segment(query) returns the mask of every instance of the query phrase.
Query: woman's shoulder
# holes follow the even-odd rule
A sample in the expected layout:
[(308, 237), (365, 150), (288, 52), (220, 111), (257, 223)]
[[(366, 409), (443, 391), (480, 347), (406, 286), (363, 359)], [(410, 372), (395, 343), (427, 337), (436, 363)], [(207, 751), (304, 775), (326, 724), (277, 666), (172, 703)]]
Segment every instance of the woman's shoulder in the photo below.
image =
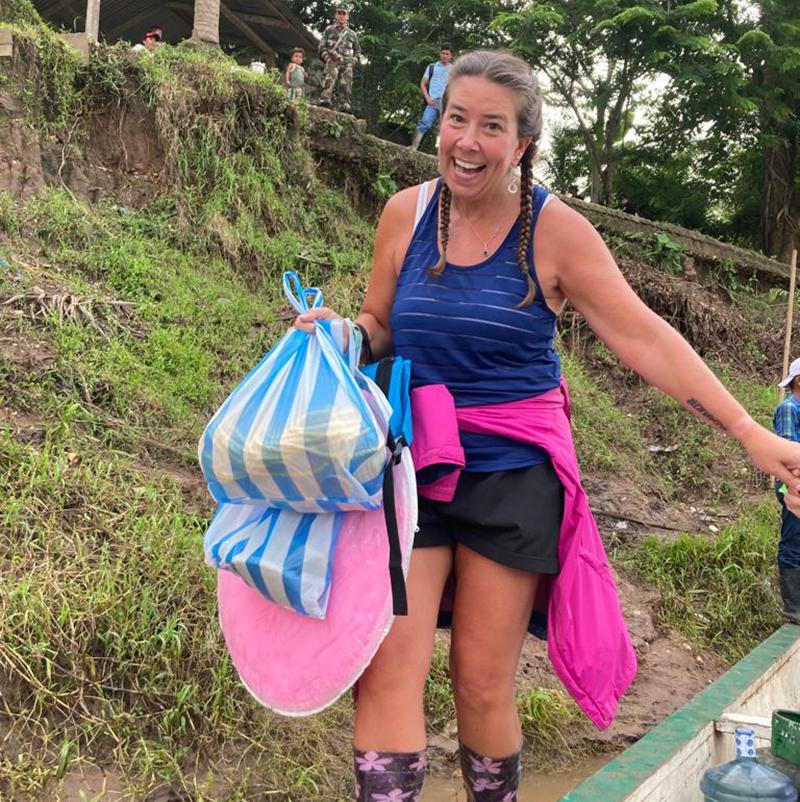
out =
[(534, 200), (538, 196), (542, 196), (542, 204), (537, 225), (537, 229), (548, 235), (558, 239), (578, 236), (594, 231), (592, 224), (579, 212), (564, 202), (553, 192), (538, 186), (534, 188)]
[(390, 197), (384, 207), (381, 217), (393, 221), (413, 221), (420, 198), (420, 193), (425, 186), (426, 191), (425, 206), (430, 201), (436, 189), (436, 181), (430, 181), (415, 185), (400, 190)]
[(601, 237), (593, 225), (585, 216), (553, 194), (552, 199), (541, 209), (534, 233), (534, 245), (537, 263), (537, 271), (546, 273), (546, 265), (551, 265), (555, 275), (560, 276), (564, 270), (571, 270), (576, 265), (583, 266), (595, 264), (606, 259), (608, 253)]

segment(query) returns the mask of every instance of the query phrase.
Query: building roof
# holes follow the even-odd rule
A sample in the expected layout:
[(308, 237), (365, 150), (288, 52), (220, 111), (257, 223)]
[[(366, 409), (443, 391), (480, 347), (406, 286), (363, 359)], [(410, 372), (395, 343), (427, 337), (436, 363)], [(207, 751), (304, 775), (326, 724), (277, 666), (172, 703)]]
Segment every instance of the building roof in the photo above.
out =
[[(220, 40), (222, 44), (244, 47), (265, 53), (272, 51), (287, 54), (296, 46), (316, 51), (317, 41), (300, 20), (282, 0), (223, 0), (220, 4)], [(112, 43), (122, 39), (135, 43), (141, 41), (145, 32), (156, 25), (163, 29), (165, 41), (176, 43), (191, 36), (194, 5), (193, 0), (101, 0), (100, 13), (100, 38)], [(54, 25), (73, 31), (83, 31), (85, 24), (86, 0), (33, 0), (33, 4), (45, 20)]]

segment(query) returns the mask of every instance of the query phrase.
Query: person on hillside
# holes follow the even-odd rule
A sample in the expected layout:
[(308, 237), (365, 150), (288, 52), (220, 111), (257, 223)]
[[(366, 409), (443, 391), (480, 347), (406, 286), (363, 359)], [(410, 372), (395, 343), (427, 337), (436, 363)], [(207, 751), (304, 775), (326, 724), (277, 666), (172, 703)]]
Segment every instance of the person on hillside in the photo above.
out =
[(619, 207), (622, 212), (635, 216), (638, 216), (639, 213), (637, 208), (626, 195), (622, 195), (620, 199), (620, 203)]
[[(446, 584), (453, 597), (450, 662), (463, 775), (469, 802), (512, 802), (517, 799), (522, 737), (515, 701), (517, 663), (541, 593), (551, 593), (548, 611), (553, 665), (583, 707), (597, 684), (613, 678), (617, 701), (634, 676), (635, 660), (600, 540), (582, 489), (571, 437), (567, 398), (554, 341), (557, 317), (568, 301), (619, 358), (702, 420), (738, 439), (755, 465), (788, 485), (786, 504), (792, 512), (800, 512), (800, 444), (787, 442), (754, 422), (675, 329), (644, 305), (626, 282), (604, 242), (586, 218), (533, 181), (532, 169), (542, 130), (542, 102), (537, 81), (527, 63), (505, 52), (475, 51), (455, 60), (443, 98), (437, 181), (401, 190), (388, 200), (377, 227), (372, 272), (357, 323), (367, 335), (376, 359), (394, 352), (412, 360), (412, 386), (443, 385), (451, 393), (466, 464), (453, 491), (437, 500), (425, 497), (424, 476), (420, 474), (419, 524), (407, 580), (409, 615), (398, 619), (358, 683), (354, 741), (357, 800), (419, 799), (425, 768), (424, 686), (431, 659), (439, 610)], [(327, 307), (298, 315), (293, 326), (311, 334), (316, 321), (339, 316)], [(602, 667), (585, 661), (589, 638), (596, 658), (614, 657)], [(415, 443), (424, 429), (414, 417)], [(576, 534), (586, 538), (575, 551)], [(592, 542), (592, 556), (582, 548)]]
[(420, 89), (426, 104), (412, 139), (411, 149), (417, 150), (425, 134), (436, 122), (439, 115), (441, 100), (444, 93), (453, 56), (452, 46), (448, 43), (443, 43), (440, 49), (439, 60), (428, 65), (425, 70), (420, 83)]
[(361, 54), (361, 48), (357, 35), (349, 26), (349, 10), (346, 6), (338, 5), (335, 11), (335, 22), (325, 28), (318, 50), (320, 58), (324, 64), (324, 72), (323, 83), (319, 105), (330, 109), (332, 104), (335, 90), (338, 110), (348, 113), (351, 111), (351, 100), (354, 65)]
[(144, 52), (151, 56), (155, 54), (163, 39), (163, 32), (161, 28), (157, 26), (145, 32), (142, 42), (136, 44), (132, 49), (137, 52)]
[(302, 65), (304, 58), (304, 52), (302, 48), (296, 47), (291, 51), (290, 60), (285, 75), (285, 83), (287, 90), (288, 98), (291, 102), (295, 102), (304, 97), (305, 79), (305, 71)]
[[(785, 617), (796, 623), (800, 623), (800, 518), (788, 508), (785, 501), (786, 487), (785, 483), (779, 480), (776, 484), (776, 495), (781, 507), (781, 534), (778, 552), (778, 560), (780, 589)], [(781, 437), (794, 442), (800, 442), (800, 359), (796, 359), (791, 364), (787, 375), (778, 385), (787, 390), (787, 394), (774, 413), (773, 426), (776, 433)]]

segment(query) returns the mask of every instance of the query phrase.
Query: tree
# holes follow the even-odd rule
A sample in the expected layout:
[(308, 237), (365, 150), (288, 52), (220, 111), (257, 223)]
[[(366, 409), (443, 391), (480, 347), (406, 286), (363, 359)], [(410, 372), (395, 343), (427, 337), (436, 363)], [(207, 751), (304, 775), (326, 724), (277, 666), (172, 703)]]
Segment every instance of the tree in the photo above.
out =
[(494, 23), (495, 28), (505, 34), (510, 47), (531, 62), (546, 78), (552, 93), (574, 116), (590, 164), (592, 201), (610, 203), (613, 199), (615, 174), (625, 157), (627, 135), (633, 131), (635, 107), (652, 103), (651, 88), (658, 75), (668, 76), (671, 62), (707, 45), (708, 22), (716, 9), (716, 0), (694, 0), (682, 3), (668, 0), (544, 0), (517, 11), (505, 12)]
[(194, 5), (193, 30), (191, 37), (192, 41), (211, 46), (219, 47), (220, 0), (195, 0)]
[[(351, 14), (351, 24), (359, 35), (364, 58), (355, 73), (354, 103), (367, 122), (371, 131), (380, 131), (383, 136), (393, 136), (394, 130), (410, 131), (421, 113), (423, 102), (418, 86), (425, 66), (438, 58), (440, 45), (446, 41), (452, 44), (457, 53), (467, 49), (496, 46), (502, 38), (489, 27), (501, 9), (512, 7), (523, 0), (443, 0), (435, 4), (424, 0), (355, 0)], [(291, 7), (306, 24), (320, 32), (331, 20), (331, 5), (323, 0), (292, 0)]]
[(790, 10), (791, 3), (763, 0), (758, 4), (760, 13), (757, 26), (740, 37), (737, 46), (752, 75), (753, 93), (758, 100), (760, 137), (763, 162), (761, 189), (761, 245), (766, 254), (788, 261), (793, 247), (797, 247), (800, 230), (800, 14), (797, 9)]
[[(725, 195), (732, 235), (764, 250), (768, 254), (787, 260), (793, 244), (797, 245), (800, 210), (800, 13), (783, 0), (763, 0), (745, 5), (735, 0), (721, 0), (714, 16), (712, 45), (689, 60), (677, 60), (670, 68), (672, 79), (647, 134), (665, 150), (674, 153), (686, 148), (695, 150), (698, 168), (706, 175), (716, 172), (719, 183), (713, 188), (718, 200)], [(731, 178), (725, 182), (721, 164)]]
[(543, 158), (547, 173), (547, 183), (550, 189), (563, 193), (568, 193), (573, 186), (578, 186), (580, 191), (586, 177), (589, 173), (589, 164), (581, 135), (575, 126), (561, 124), (552, 133), (549, 147)]

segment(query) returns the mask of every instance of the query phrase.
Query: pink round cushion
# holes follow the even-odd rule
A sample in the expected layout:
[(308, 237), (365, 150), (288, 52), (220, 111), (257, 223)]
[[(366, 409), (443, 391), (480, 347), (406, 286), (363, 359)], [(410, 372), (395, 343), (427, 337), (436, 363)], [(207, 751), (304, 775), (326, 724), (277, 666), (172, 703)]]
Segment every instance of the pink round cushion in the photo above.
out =
[[(232, 572), (218, 571), (218, 599), (220, 624), (229, 653), (244, 685), (261, 704), (281, 714), (293, 716), (309, 715), (327, 707), (352, 686), (368, 665), (393, 623), (392, 600), (388, 569), (389, 549), (383, 509), (347, 513), (335, 552), (331, 588), (326, 617), (322, 620), (309, 618), (267, 600)], [(417, 520), (417, 497), (413, 463), (407, 448), (399, 465), (394, 467), (396, 505), (404, 571), (407, 575)]]

